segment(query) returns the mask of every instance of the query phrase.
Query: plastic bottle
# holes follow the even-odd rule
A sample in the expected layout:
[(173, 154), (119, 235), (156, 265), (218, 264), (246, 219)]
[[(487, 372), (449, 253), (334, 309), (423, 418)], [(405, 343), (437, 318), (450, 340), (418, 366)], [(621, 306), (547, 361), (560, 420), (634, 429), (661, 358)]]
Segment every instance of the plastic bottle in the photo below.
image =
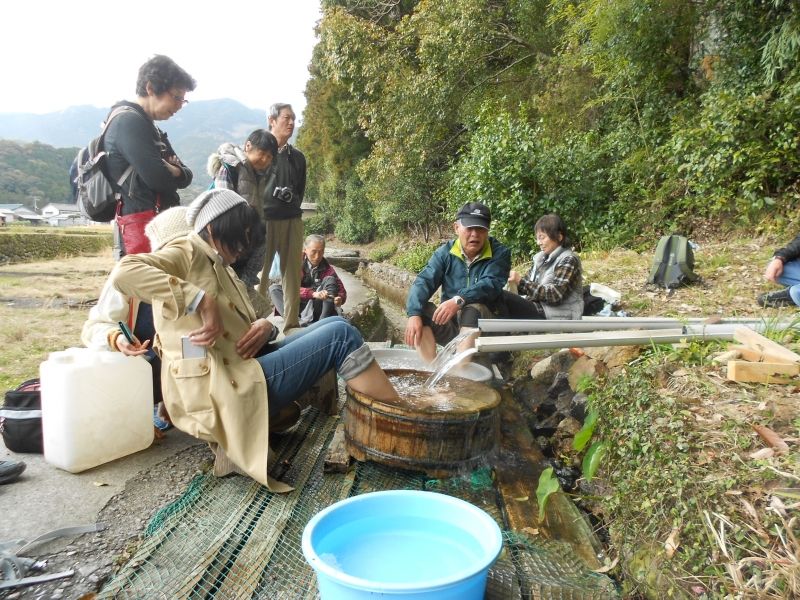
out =
[(76, 473), (144, 449), (151, 445), (154, 433), (152, 419), (153, 405), (151, 365), (142, 357), (126, 357), (122, 353), (81, 348), (70, 348), (64, 351), (54, 352), (40, 366), (44, 458), (47, 462), (67, 471)]

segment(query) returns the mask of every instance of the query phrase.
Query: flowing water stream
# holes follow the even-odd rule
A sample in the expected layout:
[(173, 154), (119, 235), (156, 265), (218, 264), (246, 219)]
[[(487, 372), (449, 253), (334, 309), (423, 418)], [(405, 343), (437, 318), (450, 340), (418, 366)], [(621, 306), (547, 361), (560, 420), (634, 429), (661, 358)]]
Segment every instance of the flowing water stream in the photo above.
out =
[(430, 390), (440, 381), (443, 376), (453, 368), (460, 364), (468, 357), (477, 352), (474, 347), (459, 351), (459, 346), (471, 337), (476, 336), (478, 329), (469, 329), (460, 333), (439, 352), (431, 365), (431, 369), (433, 372), (424, 385), (426, 389)]

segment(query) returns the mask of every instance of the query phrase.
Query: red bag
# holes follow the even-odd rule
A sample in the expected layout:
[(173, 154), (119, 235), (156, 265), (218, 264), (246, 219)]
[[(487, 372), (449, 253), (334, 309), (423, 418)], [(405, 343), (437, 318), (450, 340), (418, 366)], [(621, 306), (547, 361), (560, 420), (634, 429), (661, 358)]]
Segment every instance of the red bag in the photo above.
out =
[(147, 224), (156, 216), (156, 210), (150, 210), (126, 215), (118, 215), (116, 219), (121, 237), (124, 254), (150, 253), (151, 249), (149, 241), (145, 234), (144, 229)]

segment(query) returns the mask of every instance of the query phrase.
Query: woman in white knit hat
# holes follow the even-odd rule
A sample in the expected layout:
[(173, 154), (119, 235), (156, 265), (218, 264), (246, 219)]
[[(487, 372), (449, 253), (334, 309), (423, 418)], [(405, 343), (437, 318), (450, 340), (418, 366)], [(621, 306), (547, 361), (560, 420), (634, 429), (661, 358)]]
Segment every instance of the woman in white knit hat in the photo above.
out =
[[(86, 347), (114, 351), (119, 351), (128, 356), (145, 356), (152, 366), (153, 376), (153, 392), (154, 404), (158, 407), (154, 412), (154, 424), (159, 431), (170, 428), (166, 413), (159, 409), (163, 407), (160, 378), (161, 370), (161, 359), (149, 348), (155, 332), (151, 305), (139, 302), (136, 298), (126, 296), (113, 288), (110, 275), (102, 290), (97, 303), (90, 311), (87, 319), (82, 328), (81, 339)], [(151, 221), (145, 229), (153, 249), (157, 250), (177, 237), (185, 236), (189, 231), (185, 207), (175, 207), (160, 214), (157, 222)], [(132, 344), (125, 339), (118, 325), (120, 321), (126, 323), (134, 335), (136, 341)]]
[(245, 288), (229, 267), (243, 254), (262, 224), (255, 209), (232, 190), (214, 189), (202, 193), (188, 208), (187, 220), (193, 232), (153, 253), (126, 256), (114, 271), (113, 284), (119, 291), (153, 304), (156, 333), (155, 346), (163, 361), (163, 390), (165, 402), (175, 427), (211, 443), (217, 453), (216, 475), (226, 474), (222, 467), (228, 458), (236, 468), (275, 491), (287, 491), (292, 488), (267, 476), (269, 418), (293, 407), (293, 402), (332, 367), (355, 390), (384, 401), (398, 397), (395, 390), (376, 362), (358, 330), (341, 318), (331, 317), (277, 343), (267, 345), (277, 334), (269, 320), (257, 319)]

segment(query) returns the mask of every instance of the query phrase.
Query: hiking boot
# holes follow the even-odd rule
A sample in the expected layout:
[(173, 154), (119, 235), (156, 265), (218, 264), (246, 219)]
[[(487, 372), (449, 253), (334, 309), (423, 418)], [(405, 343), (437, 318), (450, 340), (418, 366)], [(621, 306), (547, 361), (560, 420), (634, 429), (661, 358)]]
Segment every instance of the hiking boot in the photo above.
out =
[(758, 305), (767, 308), (776, 308), (788, 306), (796, 306), (790, 295), (789, 289), (788, 287), (781, 290), (760, 294), (756, 299)]
[(10, 483), (16, 480), (19, 476), (26, 468), (26, 464), (22, 461), (18, 462), (14, 461), (0, 461), (0, 484)]

